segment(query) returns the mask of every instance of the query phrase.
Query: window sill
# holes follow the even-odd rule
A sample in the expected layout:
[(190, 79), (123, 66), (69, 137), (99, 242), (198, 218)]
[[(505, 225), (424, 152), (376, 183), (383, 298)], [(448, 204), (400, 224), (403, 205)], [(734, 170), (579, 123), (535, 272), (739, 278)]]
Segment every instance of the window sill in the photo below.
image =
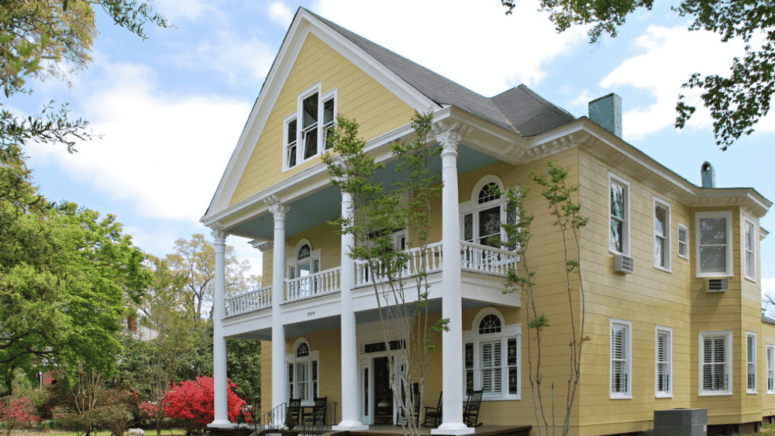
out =
[(672, 393), (668, 394), (667, 393), (663, 393), (661, 394), (657, 394), (656, 393), (655, 398), (660, 399), (672, 399), (673, 397)]
[(668, 273), (672, 273), (672, 270), (668, 268), (666, 268), (656, 265), (654, 265), (654, 268), (660, 271)]
[(683, 256), (679, 254), (678, 253), (677, 257), (683, 259), (687, 260), (688, 262), (689, 258), (688, 256)]
[(758, 394), (758, 391), (752, 391), (748, 390), (745, 392), (749, 395), (754, 395)]
[(775, 394), (775, 391), (767, 391), (767, 394), (770, 395), (771, 395)]
[(749, 276), (744, 276), (745, 280), (749, 281), (753, 283), (757, 283), (757, 282), (755, 278), (747, 277)]
[(699, 278), (733, 278), (735, 274), (729, 273), (724, 272), (722, 273), (697, 273), (696, 277)]
[(628, 253), (620, 252), (613, 250), (610, 247), (608, 252), (614, 255), (621, 255), (630, 257), (630, 254)]
[(705, 392), (701, 391), (698, 396), (731, 396), (733, 392), (729, 391), (711, 391)]
[[(504, 395), (506, 396), (498, 397), (489, 397), (483, 396), (482, 401), (485, 402), (512, 401), (517, 400), (521, 400), (521, 396), (519, 395)], [(465, 402), (466, 396), (464, 395), (463, 399), (465, 404)]]
[(611, 395), (610, 398), (612, 400), (630, 400), (633, 398), (631, 394), (623, 394), (621, 395)]

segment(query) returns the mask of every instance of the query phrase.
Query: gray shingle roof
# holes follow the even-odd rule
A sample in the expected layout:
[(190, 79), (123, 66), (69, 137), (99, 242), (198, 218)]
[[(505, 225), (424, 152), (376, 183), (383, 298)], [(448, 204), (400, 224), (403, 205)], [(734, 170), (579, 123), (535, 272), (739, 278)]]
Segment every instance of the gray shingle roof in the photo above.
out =
[(494, 124), (519, 133), (523, 136), (533, 136), (575, 120), (573, 116), (542, 98), (525, 86), (521, 85), (491, 98), (485, 97), (346, 29), (328, 20), (308, 11), (322, 22), (353, 43), (418, 91), (437, 104), (455, 106)]

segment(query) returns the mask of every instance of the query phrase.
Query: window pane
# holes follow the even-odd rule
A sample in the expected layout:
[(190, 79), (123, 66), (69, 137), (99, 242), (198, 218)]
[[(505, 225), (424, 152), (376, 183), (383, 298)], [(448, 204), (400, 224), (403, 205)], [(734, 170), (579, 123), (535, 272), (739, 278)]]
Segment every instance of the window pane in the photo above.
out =
[(305, 149), (304, 158), (306, 159), (313, 156), (317, 154), (317, 129), (312, 129), (304, 132), (304, 137)]
[(478, 196), (478, 203), (480, 204), (498, 199), (500, 198), (499, 189), (498, 185), (494, 183), (490, 183), (482, 188)]
[(624, 220), (624, 190), (623, 186), (613, 183), (610, 186), (611, 215), (619, 218)]
[(667, 224), (666, 225), (667, 214), (666, 209), (661, 207), (655, 207), (655, 234), (661, 236), (665, 236), (666, 232), (666, 228)]
[(727, 264), (727, 250), (725, 246), (700, 246), (700, 264), (701, 272), (706, 273), (706, 272), (713, 273), (725, 273)]
[(297, 121), (294, 119), (288, 123), (287, 130), (288, 144), (294, 143), (296, 141), (297, 135)]
[(324, 125), (333, 122), (334, 116), (334, 100), (332, 99), (328, 99), (324, 104), (324, 119), (323, 121)]
[(499, 318), (495, 315), (490, 314), (484, 317), (480, 323), (479, 328), (479, 334), (497, 333), (501, 331), (501, 323)]
[(473, 214), (465, 214), (464, 217), (464, 240), (469, 242), (473, 242)]
[(495, 247), (499, 247), (489, 239), (500, 235), (500, 207), (495, 207), (479, 212), (479, 244)]
[(318, 122), (318, 94), (316, 93), (306, 98), (303, 102), (303, 113), (302, 128), (304, 129)]
[(655, 264), (663, 267), (667, 267), (665, 247), (666, 241), (664, 238), (659, 237), (655, 237), (655, 254), (654, 252), (655, 260)]
[(611, 219), (610, 234), (610, 249), (617, 252), (623, 252), (623, 222), (617, 220), (613, 218)]
[(727, 243), (726, 238), (726, 232), (727, 228), (726, 223), (726, 218), (700, 218), (700, 245), (724, 245)]

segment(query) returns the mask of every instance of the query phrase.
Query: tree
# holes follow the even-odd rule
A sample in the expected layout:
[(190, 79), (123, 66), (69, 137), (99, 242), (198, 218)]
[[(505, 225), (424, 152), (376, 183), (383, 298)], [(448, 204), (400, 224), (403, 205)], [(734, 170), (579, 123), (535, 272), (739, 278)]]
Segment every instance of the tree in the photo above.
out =
[[(169, 417), (185, 419), (186, 435), (195, 434), (197, 430), (213, 421), (214, 417), (214, 400), (213, 377), (197, 377), (196, 380), (186, 380), (171, 388), (164, 399), (164, 410)], [(239, 397), (232, 391), (236, 386), (231, 382), (227, 382), (227, 414), (230, 421), (235, 423), (246, 402)]]
[[(175, 242), (175, 253), (166, 256), (166, 261), (172, 271), (185, 276), (187, 280), (184, 286), (187, 310), (192, 319), (201, 318), (204, 302), (212, 302), (215, 273), (215, 250), (202, 234), (193, 234), (191, 240), (179, 239)], [(245, 274), (250, 268), (248, 261), (239, 262), (234, 253), (234, 247), (226, 246), (225, 258), (226, 262), (226, 294), (246, 291), (260, 283), (260, 277), (252, 276), (246, 278)]]
[[(429, 160), (440, 153), (440, 149), (427, 147), (433, 114), (423, 115), (416, 113), (412, 121), (415, 137), (411, 143), (394, 143), (390, 148), (398, 160), (397, 171), (404, 172), (402, 179), (389, 191), (374, 178), (376, 171), (384, 168), (384, 164), (377, 163), (364, 151), (365, 141), (358, 137), (358, 123), (337, 116), (337, 127), (328, 140), (332, 149), (323, 157), (334, 185), (353, 196), (353, 217), (342, 217), (333, 224), (344, 234), (354, 234), (355, 245), (350, 248), (350, 255), (369, 278), (378, 304), (385, 344), (391, 344), (391, 338), (402, 338), (400, 344), (390, 347), (395, 354), (395, 360), (388, 359), (391, 386), (401, 415), (410, 417), (421, 404), (425, 378), (429, 367), (428, 351), (433, 348), (432, 335), (446, 328), (446, 320), (441, 320), (432, 326), (428, 325), (427, 237), (429, 233), (431, 204), (440, 192), (439, 178), (430, 170)], [(412, 434), (419, 434), (419, 419), (401, 419), (402, 428)], [(403, 236), (404, 246), (396, 245), (395, 235), (409, 229), (415, 240)], [(417, 386), (420, 399), (413, 395), (413, 386)], [(414, 282), (414, 289), (407, 286), (408, 281)]]
[[(694, 74), (683, 84), (684, 88), (700, 90), (703, 103), (711, 112), (716, 143), (724, 151), (744, 134), (749, 136), (754, 130), (754, 125), (769, 112), (771, 98), (775, 90), (775, 77), (771, 68), (775, 61), (775, 32), (769, 30), (775, 17), (775, 7), (769, 2), (758, 0), (744, 2), (729, 0), (683, 0), (672, 9), (681, 16), (689, 16), (694, 19), (688, 30), (705, 30), (719, 34), (723, 43), (738, 38), (745, 43), (744, 56), (733, 58), (729, 76)], [(590, 42), (594, 43), (605, 33), (615, 38), (618, 28), (624, 24), (628, 15), (640, 9), (651, 10), (654, 0), (607, 0), (592, 2), (578, 2), (570, 0), (540, 0), (540, 9), (550, 13), (550, 18), (559, 33), (575, 25), (593, 25), (589, 32)], [(697, 109), (687, 103), (684, 95), (680, 95), (676, 107), (677, 115), (675, 127), (682, 129)], [(516, 0), (501, 0), (509, 15), (516, 4)], [(763, 42), (758, 47), (751, 38), (763, 37)]]
[[(570, 426), (570, 418), (578, 384), (580, 380), (583, 344), (590, 339), (585, 334), (585, 296), (579, 261), (581, 257), (580, 229), (587, 225), (588, 219), (580, 216), (580, 205), (573, 200), (578, 187), (566, 185), (567, 170), (556, 166), (549, 161), (547, 175), (533, 175), (533, 181), (543, 188), (541, 195), (547, 200), (550, 211), (555, 220), (552, 224), (560, 231), (563, 248), (564, 283), (567, 300), (568, 315), (571, 328), (571, 337), (568, 341), (569, 351), (569, 373), (565, 403), (565, 412), (562, 435), (567, 436)], [(551, 326), (547, 317), (539, 311), (539, 297), (535, 292), (535, 273), (530, 263), (532, 251), (530, 243), (532, 236), (530, 226), (534, 218), (523, 205), (528, 193), (525, 187), (509, 189), (506, 193), (508, 200), (517, 210), (518, 223), (502, 225), (508, 238), (500, 245), (515, 246), (519, 257), (517, 269), (509, 271), (506, 286), (508, 292), (522, 292), (526, 301), (527, 330), (528, 373), (539, 435), (548, 434), (550, 427), (556, 435), (555, 406), (555, 382), (551, 383), (550, 404), (546, 405), (542, 388), (543, 376), (543, 332)], [(573, 301), (578, 291), (577, 308)], [(571, 276), (577, 274), (577, 281)], [(548, 406), (550, 417), (546, 416)]]

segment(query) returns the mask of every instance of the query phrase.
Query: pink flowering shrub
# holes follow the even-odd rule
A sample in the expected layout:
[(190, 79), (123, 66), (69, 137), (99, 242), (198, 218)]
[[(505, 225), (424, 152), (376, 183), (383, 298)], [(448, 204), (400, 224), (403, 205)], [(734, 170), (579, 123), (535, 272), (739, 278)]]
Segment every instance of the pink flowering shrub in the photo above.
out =
[[(163, 409), (169, 417), (185, 419), (186, 434), (193, 434), (214, 420), (214, 393), (212, 377), (199, 377), (194, 381), (188, 380), (173, 386), (168, 390), (163, 402)], [(230, 421), (235, 422), (246, 402), (238, 397), (232, 390), (237, 385), (227, 381), (227, 414)]]
[(40, 420), (39, 416), (34, 413), (34, 406), (29, 398), (12, 398), (0, 403), (0, 421), (4, 422), (6, 429), (6, 434), (10, 435), (11, 430), (15, 428), (24, 427), (28, 426), (33, 423)]

